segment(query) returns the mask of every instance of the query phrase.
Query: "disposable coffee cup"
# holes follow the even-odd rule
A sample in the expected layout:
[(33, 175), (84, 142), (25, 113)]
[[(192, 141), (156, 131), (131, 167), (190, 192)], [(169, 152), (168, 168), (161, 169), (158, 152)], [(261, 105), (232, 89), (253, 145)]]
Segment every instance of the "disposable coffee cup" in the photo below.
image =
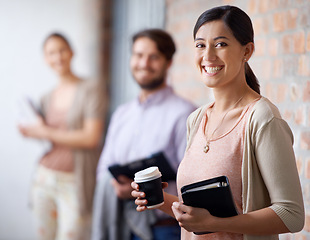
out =
[(156, 208), (164, 204), (164, 201), (162, 187), (162, 182), (161, 177), (162, 175), (158, 168), (159, 167), (153, 166), (155, 167), (150, 167), (148, 168), (135, 173), (135, 176), (134, 181), (139, 185), (139, 189), (141, 192), (145, 192), (146, 198), (148, 202), (146, 206), (149, 210), (150, 209)]

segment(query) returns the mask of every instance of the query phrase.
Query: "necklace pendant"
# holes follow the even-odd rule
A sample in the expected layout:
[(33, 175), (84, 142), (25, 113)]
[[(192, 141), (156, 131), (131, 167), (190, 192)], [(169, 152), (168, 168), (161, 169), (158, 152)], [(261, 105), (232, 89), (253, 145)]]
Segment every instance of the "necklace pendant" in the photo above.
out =
[(207, 144), (204, 146), (204, 150), (203, 150), (206, 154), (209, 150), (209, 144)]

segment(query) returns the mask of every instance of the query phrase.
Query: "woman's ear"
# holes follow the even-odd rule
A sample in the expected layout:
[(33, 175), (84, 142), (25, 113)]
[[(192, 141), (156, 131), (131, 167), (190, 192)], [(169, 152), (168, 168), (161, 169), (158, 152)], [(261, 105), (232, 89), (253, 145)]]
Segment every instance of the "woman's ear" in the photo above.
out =
[(246, 44), (245, 47), (244, 56), (244, 60), (245, 58), (247, 62), (251, 57), (254, 52), (255, 48), (254, 43), (252, 42), (250, 42)]

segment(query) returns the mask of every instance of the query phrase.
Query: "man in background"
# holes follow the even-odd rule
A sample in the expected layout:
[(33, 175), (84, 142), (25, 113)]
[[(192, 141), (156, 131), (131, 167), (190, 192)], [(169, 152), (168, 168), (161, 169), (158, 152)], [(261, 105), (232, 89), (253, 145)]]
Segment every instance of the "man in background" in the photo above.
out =
[[(174, 219), (158, 210), (151, 210), (140, 213), (135, 210), (136, 206), (131, 195), (132, 189), (130, 185), (133, 180), (123, 176), (114, 179), (109, 172), (108, 167), (114, 164), (123, 164), (147, 157), (162, 151), (172, 167), (176, 171), (185, 151), (186, 145), (186, 122), (188, 115), (196, 109), (193, 104), (175, 94), (172, 88), (167, 85), (167, 75), (172, 63), (172, 59), (176, 49), (172, 37), (166, 32), (159, 29), (149, 29), (136, 33), (133, 37), (132, 54), (130, 62), (132, 74), (141, 89), (137, 98), (117, 108), (111, 119), (106, 139), (97, 170), (97, 183), (93, 213), (94, 211), (92, 240), (104, 239), (115, 240), (152, 239), (156, 240), (163, 239), (180, 239), (180, 227)], [(176, 195), (176, 187), (175, 182), (169, 182), (169, 186), (165, 191)]]

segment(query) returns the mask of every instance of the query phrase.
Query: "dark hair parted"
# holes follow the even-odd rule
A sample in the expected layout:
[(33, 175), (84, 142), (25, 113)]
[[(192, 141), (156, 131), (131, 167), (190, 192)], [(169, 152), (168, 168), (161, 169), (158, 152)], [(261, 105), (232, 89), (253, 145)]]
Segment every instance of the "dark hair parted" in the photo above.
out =
[(172, 58), (176, 50), (176, 47), (174, 42), (171, 36), (165, 31), (161, 29), (146, 29), (135, 34), (132, 38), (132, 43), (134, 44), (137, 39), (144, 37), (146, 37), (152, 40), (156, 43), (157, 49), (164, 55), (167, 60), (172, 60)]
[[(234, 6), (224, 5), (226, 6), (221, 6), (210, 9), (202, 13), (198, 19), (195, 25), (193, 32), (194, 40), (196, 37), (197, 32), (201, 26), (209, 22), (217, 20), (222, 20), (225, 24), (230, 29), (234, 36), (239, 42), (243, 46), (250, 42), (254, 42), (254, 32), (251, 20), (245, 12), (238, 8)], [(260, 94), (260, 86), (256, 76), (255, 75), (247, 62), (245, 64), (245, 72), (247, 84), (255, 91)]]
[(63, 34), (56, 32), (49, 34), (45, 39), (43, 43), (43, 48), (44, 48), (48, 40), (52, 38), (59, 38), (63, 40), (68, 46), (71, 50), (72, 49), (70, 44), (66, 37)]

